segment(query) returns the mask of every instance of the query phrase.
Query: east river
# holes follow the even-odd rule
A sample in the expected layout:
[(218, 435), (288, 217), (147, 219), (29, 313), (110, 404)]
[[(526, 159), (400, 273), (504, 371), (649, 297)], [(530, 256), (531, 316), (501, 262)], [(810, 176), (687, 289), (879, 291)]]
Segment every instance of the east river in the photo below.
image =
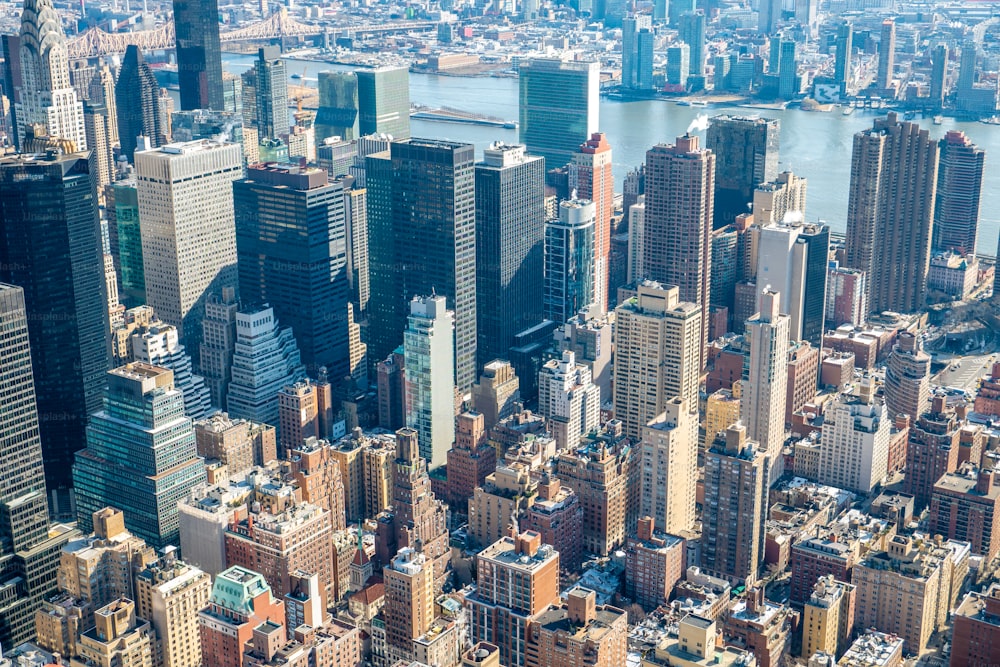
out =
[[(839, 108), (831, 112), (806, 112), (799, 109), (775, 110), (716, 105), (705, 108), (682, 106), (660, 100), (626, 102), (601, 98), (599, 128), (606, 133), (613, 150), (613, 166), (618, 190), (627, 171), (644, 162), (646, 150), (656, 143), (672, 143), (699, 114), (759, 115), (781, 121), (780, 170), (790, 170), (808, 179), (807, 220), (825, 220), (835, 232), (844, 231), (847, 208), (853, 134), (870, 126), (879, 112), (859, 110), (845, 117)], [(514, 121), (518, 120), (518, 82), (516, 78), (458, 77), (410, 73), (410, 102), (431, 107), (448, 107)], [(1000, 232), (1000, 156), (1000, 127), (945, 118), (942, 125), (933, 125), (929, 119), (916, 120), (937, 138), (950, 129), (962, 129), (974, 142), (987, 151), (977, 248), (980, 253), (995, 256)], [(478, 125), (412, 119), (411, 135), (475, 143), (478, 151), (495, 141), (517, 143), (517, 130)], [(290, 82), (315, 86), (315, 75), (322, 70), (349, 69), (322, 61), (287, 61), (289, 74), (306, 72), (306, 78)], [(251, 66), (254, 55), (223, 54), (224, 68), (238, 74)]]

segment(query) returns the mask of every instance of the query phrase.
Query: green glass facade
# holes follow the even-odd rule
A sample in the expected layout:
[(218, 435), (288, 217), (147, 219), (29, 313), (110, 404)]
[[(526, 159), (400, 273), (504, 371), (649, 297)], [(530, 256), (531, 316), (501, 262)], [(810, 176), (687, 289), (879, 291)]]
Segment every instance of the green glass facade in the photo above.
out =
[(359, 131), (362, 136), (373, 134), (389, 134), (395, 139), (406, 139), (410, 137), (410, 122), (409, 69), (405, 68), (383, 68), (372, 70), (362, 70), (357, 72), (359, 113)]
[(121, 286), (120, 301), (129, 309), (146, 303), (145, 285), (137, 192), (134, 182), (119, 182), (114, 185), (114, 202), (120, 266), (119, 275)]

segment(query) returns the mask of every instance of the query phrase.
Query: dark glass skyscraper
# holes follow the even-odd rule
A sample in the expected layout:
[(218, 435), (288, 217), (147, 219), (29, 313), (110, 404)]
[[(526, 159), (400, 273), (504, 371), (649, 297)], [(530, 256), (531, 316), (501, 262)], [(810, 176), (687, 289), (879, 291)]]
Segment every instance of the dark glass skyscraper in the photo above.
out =
[(447, 307), (455, 313), (456, 386), (464, 392), (476, 381), (477, 312), (476, 305), (476, 262), (474, 145), (423, 138), (392, 142), (388, 151), (366, 157), (371, 295), (369, 303), (369, 359), (383, 360), (399, 346), (406, 323), (409, 300), (416, 295), (438, 294), (447, 297)]
[(160, 112), (159, 87), (154, 75), (137, 46), (128, 45), (115, 88), (115, 98), (118, 127), (122, 153), (132, 162), (137, 143), (137, 136), (148, 137), (153, 148), (165, 144), (167, 128), (161, 127), (162, 116)]
[(218, 5), (218, 0), (173, 0), (181, 110), (203, 109), (225, 110)]
[(985, 157), (985, 151), (971, 142), (964, 132), (952, 129), (939, 142), (939, 164), (933, 233), (934, 238), (933, 247), (938, 250), (954, 250), (961, 254), (975, 253), (976, 246)]
[(714, 211), (714, 227), (718, 228), (734, 222), (737, 215), (749, 212), (748, 204), (752, 202), (754, 191), (759, 184), (776, 180), (778, 173), (778, 157), (780, 141), (779, 122), (771, 119), (723, 115), (712, 118), (706, 136), (706, 147), (716, 155)]
[(49, 537), (48, 507), (45, 487), (26, 310), (23, 289), (0, 283), (0, 376), (3, 380), (4, 399), (0, 407), (0, 583), (0, 640), (3, 646), (13, 646), (34, 637), (34, 615), (42, 600), (55, 590), (60, 547), (70, 535), (69, 531), (62, 533), (62, 539)]
[(406, 139), (410, 137), (410, 123), (409, 70), (405, 67), (397, 68), (380, 68), (372, 70), (360, 70), (356, 72), (359, 110), (358, 122), (360, 135), (381, 134), (388, 134), (397, 139)]
[(330, 136), (339, 136), (345, 141), (352, 141), (358, 137), (359, 129), (358, 77), (352, 72), (342, 72), (328, 71), (318, 73), (318, 89), (319, 101), (316, 120), (314, 125), (317, 145)]
[(824, 325), (829, 247), (829, 227), (824, 224), (811, 224), (805, 226), (798, 238), (798, 243), (805, 243), (807, 246), (802, 314), (802, 339), (808, 341), (817, 347), (821, 347), (824, 330)]
[(288, 165), (272, 166), (257, 165), (247, 169), (245, 180), (234, 182), (234, 195), (240, 294), (245, 303), (270, 304), (281, 324), (292, 328), (308, 372), (315, 376), (320, 367), (327, 367), (330, 377), (340, 379), (349, 373), (348, 307), (350, 296), (347, 268), (345, 200), (341, 182), (329, 183), (326, 170)]
[(525, 155), (523, 146), (497, 144), (484, 151), (484, 161), (476, 165), (476, 272), (478, 327), (478, 358), (480, 367), (496, 358), (505, 358), (516, 334), (536, 324), (541, 320), (542, 312), (537, 290), (543, 279), (544, 192), (545, 166), (543, 158)]
[(254, 65), (255, 84), (254, 89), (256, 108), (255, 116), (259, 140), (278, 139), (289, 132), (290, 126), (288, 110), (288, 81), (284, 62), (280, 57), (280, 52), (276, 46), (261, 47), (258, 52), (258, 58)]
[(853, 27), (849, 22), (845, 21), (838, 26), (836, 36), (835, 70), (834, 75), (835, 82), (840, 86), (842, 95), (847, 94), (851, 73), (851, 62), (853, 47)]
[(109, 326), (104, 283), (103, 251), (99, 223), (95, 179), (89, 152), (30, 159), (15, 157), (0, 160), (0, 280), (22, 286), (27, 310), (46, 483), (55, 500), (52, 511), (59, 516), (69, 512), (70, 469), (74, 453), (84, 445), (84, 430), (89, 413), (98, 409), (109, 359)]

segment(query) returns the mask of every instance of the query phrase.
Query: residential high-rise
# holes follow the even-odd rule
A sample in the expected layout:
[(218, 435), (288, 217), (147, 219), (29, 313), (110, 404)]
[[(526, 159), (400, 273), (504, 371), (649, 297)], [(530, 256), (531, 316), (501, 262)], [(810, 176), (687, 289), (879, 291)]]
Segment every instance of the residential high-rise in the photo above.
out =
[(914, 497), (914, 512), (920, 512), (931, 503), (934, 486), (943, 476), (958, 469), (958, 461), (960, 434), (962, 422), (957, 419), (954, 411), (947, 408), (944, 396), (935, 396), (930, 409), (922, 413), (916, 420), (911, 423), (906, 450), (906, 472), (903, 490)]
[[(0, 603), (0, 642), (10, 647), (33, 637), (33, 618), (42, 601), (55, 590), (56, 574), (62, 542), (49, 534), (49, 521), (39, 429), (39, 414), (36, 402), (24, 291), (19, 287), (0, 283), (0, 375), (4, 376), (5, 395), (4, 406), (0, 413), (0, 477), (3, 481), (0, 497), (0, 573), (5, 584), (0, 589), (6, 593)], [(32, 573), (25, 578), (22, 573)]]
[(537, 483), (532, 477), (530, 468), (525, 463), (514, 463), (510, 465), (502, 464), (487, 476), (484, 484), (476, 488), (472, 497), (468, 499), (468, 527), (467, 531), (469, 543), (478, 547), (488, 546), (502, 537), (514, 525), (519, 523), (533, 503), (537, 494)]
[(522, 533), (512, 530), (512, 535), (504, 537), (481, 551), (477, 556), (478, 578), (479, 585), (474, 595), (466, 600), (470, 613), (470, 630), (473, 641), (485, 641), (500, 647), (500, 664), (512, 667), (527, 667), (527, 656), (521, 642), (526, 642), (529, 623), (559, 598), (559, 554), (548, 545), (542, 545), (540, 535), (532, 530)]
[[(645, 277), (663, 284), (677, 286), (679, 300), (699, 305), (704, 313), (710, 304), (711, 244), (716, 156), (713, 151), (701, 148), (698, 136), (687, 134), (677, 139), (674, 145), (658, 145), (646, 152), (646, 163), (643, 262)], [(703, 316), (699, 358), (699, 364), (704, 365), (708, 333), (708, 318)]]
[(622, 664), (627, 655), (628, 624), (626, 611), (608, 605), (596, 605), (597, 592), (580, 586), (567, 591), (565, 604), (560, 600), (528, 625), (526, 653), (526, 667), (571, 667), (585, 661), (596, 667), (612, 667)]
[(550, 544), (560, 555), (560, 565), (563, 571), (571, 572), (580, 567), (583, 555), (583, 547), (579, 539), (583, 528), (583, 509), (578, 496), (571, 488), (562, 485), (561, 480), (544, 472), (537, 485), (537, 495), (526, 512), (522, 525), (539, 533), (543, 544)]
[(929, 384), (931, 357), (923, 349), (918, 337), (909, 331), (900, 332), (886, 364), (884, 388), (885, 402), (891, 419), (902, 413), (908, 415), (914, 420), (926, 411), (930, 392)]
[(258, 58), (252, 67), (255, 78), (254, 99), (256, 108), (255, 117), (259, 140), (278, 139), (289, 133), (290, 125), (288, 107), (288, 80), (285, 64), (281, 58), (278, 47), (270, 46), (258, 49)]
[(136, 576), (136, 612), (139, 617), (149, 621), (157, 639), (157, 652), (161, 657), (163, 667), (200, 667), (202, 663), (201, 646), (198, 630), (198, 612), (208, 604), (212, 588), (211, 575), (174, 558), (172, 554), (159, 561), (149, 565)]
[(761, 296), (760, 311), (746, 322), (746, 336), (749, 340), (749, 358), (744, 367), (741, 390), (741, 418), (746, 427), (747, 437), (757, 443), (769, 466), (768, 487), (780, 478), (783, 471), (781, 451), (784, 443), (785, 427), (785, 403), (787, 395), (787, 372), (789, 337), (789, 316), (780, 314), (780, 294), (766, 290)]
[(645, 515), (638, 520), (636, 536), (629, 536), (625, 552), (626, 556), (625, 577), (627, 595), (645, 609), (654, 609), (664, 604), (668, 604), (676, 584), (683, 578), (686, 545), (681, 538), (656, 529), (654, 518)]
[(72, 469), (78, 521), (81, 530), (91, 531), (93, 513), (109, 505), (121, 506), (129, 530), (157, 548), (176, 543), (179, 537), (178, 503), (196, 486), (205, 482), (205, 471), (202, 460), (198, 458), (192, 421), (184, 415), (183, 393), (175, 388), (172, 371), (140, 362), (135, 362), (108, 372), (104, 409), (92, 415), (87, 430), (87, 448), (78, 452)]
[(545, 164), (542, 158), (526, 155), (524, 146), (495, 143), (484, 151), (484, 160), (475, 166), (477, 333), (478, 366), (507, 355), (516, 334), (537, 324), (543, 317), (537, 289), (543, 278), (544, 208)]
[(876, 85), (882, 91), (888, 91), (893, 80), (894, 70), (894, 61), (896, 37), (896, 27), (894, 19), (885, 19), (882, 24), (879, 46), (879, 59)]
[(945, 474), (935, 483), (930, 504), (930, 514), (928, 520), (928, 529), (935, 534), (941, 535), (946, 539), (960, 540), (971, 544), (971, 553), (981, 556), (988, 561), (993, 559), (1000, 550), (1000, 487), (995, 485), (995, 474), (993, 470), (980, 468), (966, 463), (958, 471)]
[(120, 598), (94, 612), (95, 626), (82, 633), (76, 648), (78, 652), (73, 661), (95, 667), (113, 667), (117, 665), (134, 665), (146, 667), (152, 664), (153, 638), (149, 622), (136, 616), (134, 602), (127, 598)]
[(401, 343), (409, 301), (413, 296), (435, 294), (447, 297), (447, 308), (455, 313), (455, 378), (457, 387), (464, 392), (475, 382), (477, 333), (474, 145), (453, 142), (419, 139), (391, 142), (389, 153), (377, 153), (366, 158), (366, 182), (368, 193), (369, 251), (372, 297), (369, 303), (369, 356), (374, 359), (385, 359)]
[(628, 90), (648, 90), (652, 88), (653, 61), (650, 53), (648, 58), (644, 57), (643, 48), (647, 44), (652, 48), (652, 17), (647, 14), (637, 14), (626, 17), (622, 20), (622, 88)]
[(835, 52), (834, 83), (840, 86), (840, 94), (844, 96), (849, 94), (853, 85), (852, 57), (853, 45), (853, 27), (850, 22), (846, 21), (837, 26)]
[(265, 306), (242, 307), (235, 315), (236, 336), (226, 403), (228, 413), (233, 417), (275, 425), (280, 424), (278, 395), (282, 388), (303, 378), (305, 373), (300, 354), (290, 328), (281, 328), (272, 308)]
[(815, 653), (820, 652), (836, 657), (846, 650), (848, 641), (853, 633), (855, 610), (856, 588), (849, 583), (837, 581), (832, 575), (826, 575), (817, 582), (811, 596), (804, 606), (803, 615), (803, 624), (802, 657), (812, 657)]
[(239, 145), (199, 140), (138, 153), (136, 157), (137, 188), (147, 301), (164, 321), (177, 327), (179, 336), (193, 357), (197, 361), (206, 302), (210, 295), (237, 284), (237, 267), (232, 182), (242, 177), (242, 152)]
[(867, 301), (867, 273), (858, 270), (842, 267), (835, 261), (831, 261), (828, 266), (827, 275), (825, 322), (828, 329), (838, 327), (844, 324), (850, 324), (854, 326), (861, 326), (867, 319), (868, 314)]
[(419, 638), (429, 630), (434, 619), (434, 582), (432, 569), (424, 554), (410, 547), (405, 547), (398, 552), (389, 564), (382, 569), (386, 593), (383, 611), (385, 617), (386, 639), (390, 660), (405, 660), (412, 656), (414, 640)]
[(88, 155), (79, 153), (28, 160), (15, 157), (0, 160), (0, 280), (23, 287), (35, 390), (40, 418), (39, 429), (52, 514), (65, 517), (71, 514), (70, 494), (73, 453), (83, 447), (87, 415), (99, 409), (110, 353), (107, 336), (110, 329), (103, 281), (104, 265), (94, 177)]
[(247, 167), (246, 178), (233, 184), (240, 296), (245, 303), (269, 303), (281, 323), (292, 328), (308, 373), (315, 375), (325, 366), (330, 377), (339, 380), (349, 373), (349, 315), (350, 291), (347, 268), (345, 199), (341, 182), (329, 182), (327, 172), (318, 168), (289, 165), (258, 164)]
[(596, 430), (600, 424), (600, 390), (592, 381), (591, 371), (586, 365), (577, 363), (574, 352), (566, 349), (560, 359), (552, 359), (544, 364), (538, 373), (538, 412), (546, 418), (549, 431), (555, 439), (558, 449), (572, 449), (578, 445), (581, 436)]
[(593, 201), (574, 199), (561, 201), (559, 209), (559, 218), (547, 221), (544, 226), (544, 271), (543, 312), (545, 318), (559, 324), (564, 323), (579, 312), (595, 303), (595, 246), (596, 208)]
[(854, 140), (846, 235), (846, 266), (867, 272), (870, 310), (875, 313), (891, 310), (897, 312), (916, 312), (924, 303), (931, 246), (931, 234), (938, 173), (938, 145), (930, 137), (928, 132), (915, 123), (897, 121), (897, 114), (890, 112), (885, 119), (876, 119), (873, 128), (856, 134)]
[(891, 438), (892, 423), (884, 404), (877, 403), (856, 394), (842, 393), (825, 409), (820, 450), (819, 479), (821, 483), (867, 495), (884, 480), (888, 469), (889, 442)]
[(931, 60), (932, 66), (929, 103), (932, 111), (940, 111), (943, 107), (945, 95), (947, 94), (947, 70), (949, 55), (949, 50), (947, 44), (939, 43), (931, 52)]
[(569, 186), (579, 199), (592, 201), (595, 209), (593, 279), (594, 302), (601, 313), (606, 312), (611, 299), (609, 295), (609, 257), (611, 238), (611, 220), (614, 209), (614, 179), (612, 171), (612, 152), (605, 135), (599, 132), (593, 134), (573, 155), (569, 165)]
[(199, 630), (203, 667), (244, 667), (244, 648), (253, 636), (254, 630), (261, 626), (267, 627), (272, 625), (284, 633), (286, 620), (284, 604), (280, 597), (273, 595), (271, 589), (261, 574), (239, 566), (232, 566), (216, 576), (207, 606), (199, 612)]
[(358, 79), (354, 72), (323, 71), (317, 75), (317, 84), (319, 97), (317, 115), (315, 123), (316, 139), (319, 144), (329, 137), (339, 136), (343, 141), (351, 141), (359, 137), (359, 116)]
[(640, 515), (652, 518), (663, 531), (676, 535), (690, 530), (694, 527), (698, 442), (698, 424), (697, 414), (679, 395), (665, 401), (665, 411), (647, 423), (642, 429), (642, 440), (639, 446), (642, 470), (641, 475)]
[(688, 45), (690, 49), (689, 55), (690, 75), (698, 77), (704, 76), (705, 70), (706, 17), (703, 11), (698, 10), (682, 13), (679, 18), (679, 38)]
[(326, 382), (317, 382), (307, 379), (284, 387), (278, 394), (280, 438), (281, 444), (279, 458), (285, 459), (284, 453), (300, 446), (310, 437), (328, 441), (332, 436), (333, 409), (330, 384)]
[[(623, 422), (625, 431), (630, 437), (641, 438), (644, 428), (665, 411), (668, 402), (677, 397), (683, 400), (688, 410), (696, 410), (700, 371), (699, 354), (702, 326), (702, 309), (693, 303), (680, 301), (678, 288), (647, 281), (637, 285), (637, 295), (616, 308), (615, 340), (616, 370), (613, 381), (613, 400), (616, 418)], [(656, 517), (658, 524), (662, 526), (662, 517)]]
[(481, 413), (472, 411), (462, 413), (457, 417), (456, 426), (455, 445), (447, 452), (447, 461), (448, 503), (459, 507), (474, 495), (476, 487), (481, 486), (485, 483), (487, 475), (495, 471), (497, 466), (497, 454), (495, 449), (487, 444), (484, 417)]
[(455, 387), (453, 366), (454, 314), (446, 308), (446, 299), (442, 296), (415, 296), (411, 302), (407, 328), (404, 332), (404, 353), (406, 373), (406, 407), (407, 425), (418, 433), (420, 454), (431, 470), (446, 464), (447, 453), (455, 439)]
[(409, 67), (381, 67), (373, 69), (360, 70), (356, 71), (359, 109), (358, 117), (359, 125), (359, 136), (376, 135), (388, 135), (397, 140), (410, 139)]
[(762, 227), (770, 223), (781, 223), (790, 224), (801, 223), (805, 217), (807, 188), (807, 180), (789, 171), (779, 173), (774, 181), (757, 184), (753, 194), (752, 221)]
[(489, 432), (498, 422), (514, 413), (516, 404), (520, 401), (519, 380), (510, 362), (496, 359), (485, 364), (479, 380), (473, 387), (473, 408), (483, 416), (484, 423), (483, 428)]
[(225, 110), (219, 19), (219, 9), (217, 0), (173, 0), (174, 19), (181, 109), (185, 110), (202, 109)]
[(756, 281), (759, 296), (767, 289), (777, 292), (781, 295), (781, 312), (790, 318), (789, 340), (807, 340), (818, 347), (822, 342), (826, 301), (826, 285), (829, 248), (829, 228), (822, 223), (805, 225), (780, 223), (763, 226), (758, 232), (755, 247), (757, 256)]
[(20, 67), (19, 85), (14, 91), (17, 102), (14, 112), (18, 142), (24, 151), (26, 136), (35, 134), (35, 125), (43, 125), (42, 131), (47, 136), (72, 142), (71, 151), (84, 151), (88, 148), (84, 123), (83, 105), (71, 84), (66, 49), (66, 41), (59, 16), (50, 0), (25, 0), (22, 10), (17, 59)]
[(942, 251), (952, 250), (962, 255), (976, 253), (976, 247), (985, 157), (985, 151), (974, 144), (961, 131), (951, 130), (939, 142), (939, 165), (933, 227), (933, 248)]
[(665, 76), (667, 86), (672, 90), (686, 90), (689, 73), (690, 48), (687, 44), (681, 43), (667, 47), (667, 58)]
[(722, 115), (713, 117), (706, 134), (706, 147), (715, 156), (714, 203), (714, 226), (719, 227), (733, 223), (737, 215), (749, 212), (748, 205), (753, 201), (755, 188), (762, 183), (774, 181), (778, 175), (780, 136), (779, 120), (753, 117)]
[(264, 466), (277, 458), (276, 430), (274, 426), (240, 419), (231, 419), (227, 413), (219, 412), (207, 419), (194, 423), (198, 455), (206, 459), (216, 459), (225, 465), (228, 475), (232, 478), (242, 477), (255, 465)]
[(574, 152), (599, 129), (599, 83), (600, 67), (598, 62), (576, 62), (553, 59), (521, 60), (519, 67), (519, 141), (525, 144), (529, 153), (545, 157), (547, 170), (560, 167), (570, 162)]
[(154, 148), (166, 143), (168, 129), (161, 125), (162, 118), (159, 109), (159, 86), (151, 69), (145, 61), (139, 48), (134, 45), (128, 45), (115, 88), (117, 123), (120, 137), (121, 151), (132, 163), (137, 145), (137, 137), (145, 137)]
[(983, 663), (989, 664), (1000, 660), (1000, 584), (993, 582), (985, 593), (973, 591), (969, 592), (954, 612), (950, 667)]
[(756, 580), (764, 555), (764, 521), (766, 513), (768, 488), (766, 455), (756, 442), (747, 439), (747, 430), (740, 424), (731, 427), (713, 443), (707, 455), (705, 470), (705, 509), (702, 521), (702, 549), (701, 566), (706, 573), (726, 579), (734, 584), (749, 585)]
[(436, 499), (432, 490), (426, 460), (419, 455), (417, 431), (405, 427), (396, 432), (396, 457), (393, 463), (391, 501), (393, 530), (396, 549), (419, 546), (433, 568), (434, 592), (439, 594), (448, 578), (450, 563), (449, 533), (447, 526), (447, 511), (443, 502)]

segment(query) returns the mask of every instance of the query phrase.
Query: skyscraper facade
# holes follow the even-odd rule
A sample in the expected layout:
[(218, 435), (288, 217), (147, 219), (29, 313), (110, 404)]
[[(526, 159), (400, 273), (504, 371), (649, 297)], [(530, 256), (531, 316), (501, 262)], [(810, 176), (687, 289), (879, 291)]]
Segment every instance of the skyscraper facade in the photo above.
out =
[(497, 358), (506, 357), (516, 334), (537, 324), (542, 318), (541, 302), (537, 297), (537, 287), (543, 281), (544, 225), (544, 159), (526, 154), (524, 146), (495, 144), (484, 151), (484, 160), (475, 166), (476, 210), (476, 270), (478, 330), (477, 354), (479, 367)]
[(595, 210), (593, 281), (594, 296), (593, 301), (601, 314), (607, 311), (609, 300), (609, 257), (611, 238), (611, 220), (614, 209), (614, 179), (612, 171), (612, 151), (604, 133), (594, 133), (573, 155), (569, 167), (569, 186), (579, 199), (587, 199), (593, 202)]
[(841, 95), (847, 95), (852, 81), (853, 26), (849, 22), (845, 21), (837, 26), (835, 52), (834, 82), (840, 86)]
[(174, 18), (181, 110), (203, 109), (225, 110), (218, 4), (217, 0), (173, 0)]
[(545, 318), (562, 325), (581, 310), (594, 304), (594, 257), (596, 209), (592, 201), (575, 199), (561, 202), (559, 219), (545, 222), (543, 313)]
[(49, 522), (37, 409), (24, 292), (20, 287), (0, 283), (0, 374), (4, 379), (5, 398), (0, 411), (0, 525), (0, 574), (4, 583), (0, 588), (0, 642), (7, 646), (14, 646), (35, 636), (33, 618), (42, 601), (55, 590), (61, 542), (49, 537)]
[(0, 160), (0, 280), (23, 287), (27, 316), (47, 487), (53, 496), (52, 512), (59, 516), (70, 511), (71, 466), (74, 452), (83, 446), (87, 415), (99, 409), (109, 358), (108, 333), (110, 329), (103, 278), (104, 266), (94, 176), (88, 155), (78, 153), (28, 160), (14, 157)]
[(116, 112), (122, 152), (132, 163), (137, 144), (137, 137), (142, 136), (147, 138), (152, 147), (157, 147), (166, 142), (167, 128), (161, 125), (161, 115), (159, 109), (159, 86), (149, 65), (144, 61), (142, 53), (136, 45), (128, 45), (115, 88)]
[(888, 90), (893, 79), (894, 69), (894, 57), (896, 37), (896, 27), (894, 19), (885, 19), (882, 24), (879, 46), (879, 58), (877, 78), (876, 83), (878, 88), (884, 91)]
[(647, 281), (637, 285), (637, 295), (616, 307), (615, 342), (616, 356), (613, 395), (616, 419), (622, 420), (627, 436), (639, 438), (647, 425), (665, 411), (667, 401), (680, 396), (689, 410), (696, 409), (700, 371), (700, 355), (703, 309), (694, 303), (680, 301), (679, 288)]
[(695, 502), (697, 477), (698, 435), (698, 415), (679, 395), (665, 401), (665, 410), (642, 427), (640, 448), (641, 471), (640, 516), (651, 517), (664, 532), (676, 535), (693, 528), (695, 520)]
[(319, 97), (317, 114), (314, 126), (316, 130), (316, 139), (319, 144), (328, 137), (339, 136), (345, 141), (351, 141), (359, 137), (359, 113), (358, 80), (354, 72), (325, 71), (317, 74), (317, 84)]
[(455, 363), (456, 385), (463, 391), (471, 387), (476, 378), (477, 317), (476, 298), (475, 182), (473, 145), (439, 140), (411, 139), (391, 143), (389, 152), (367, 156), (366, 181), (368, 193), (369, 252), (371, 278), (369, 354), (372, 359), (384, 359), (400, 344), (406, 323), (408, 300), (417, 295), (437, 294), (447, 297), (447, 307), (455, 313)]
[(689, 71), (692, 76), (705, 76), (705, 44), (706, 18), (704, 12), (700, 11), (684, 12), (679, 18), (679, 38), (690, 47), (689, 58)]
[(119, 506), (124, 512), (126, 528), (157, 549), (179, 541), (178, 505), (194, 487), (206, 481), (204, 464), (197, 454), (193, 424), (184, 414), (183, 392), (175, 388), (172, 371), (140, 362), (135, 362), (108, 372), (104, 409), (92, 415), (87, 431), (87, 448), (78, 453), (72, 469), (79, 527), (84, 531), (91, 531), (94, 512), (110, 505)]
[(446, 300), (443, 296), (417, 297), (411, 301), (407, 327), (404, 333), (404, 353), (406, 372), (406, 405), (407, 425), (418, 433), (420, 454), (432, 470), (446, 463), (447, 453), (455, 439), (455, 390), (453, 364), (454, 314), (446, 309)]
[[(687, 134), (677, 139), (674, 145), (658, 145), (647, 151), (646, 162), (643, 268), (646, 277), (657, 282), (678, 287), (679, 300), (699, 305), (704, 313), (710, 305), (711, 242), (716, 166), (716, 156), (713, 151), (701, 148), (698, 136)], [(708, 317), (703, 317), (699, 359), (703, 366), (708, 334)]]
[(896, 113), (889, 113), (886, 118), (875, 119), (873, 128), (856, 134), (854, 140), (846, 235), (846, 265), (864, 271), (868, 274), (869, 306), (872, 312), (879, 313), (888, 310), (899, 312), (914, 312), (923, 306), (930, 258), (931, 235), (938, 174), (939, 145), (931, 139), (927, 130), (914, 123), (898, 121)]
[(349, 350), (348, 311), (350, 296), (347, 263), (345, 200), (342, 183), (329, 181), (326, 171), (311, 167), (260, 164), (248, 166), (245, 179), (233, 184), (240, 295), (245, 303), (269, 304), (282, 324), (292, 328), (308, 372), (315, 376), (325, 366), (331, 377), (339, 379), (349, 373)]
[(204, 140), (180, 143), (136, 154), (137, 188), (147, 301), (164, 321), (174, 325), (192, 357), (197, 360), (205, 303), (211, 293), (219, 294), (224, 287), (238, 284), (232, 182), (243, 177), (242, 150), (238, 144), (222, 144)]
[(574, 152), (598, 130), (599, 116), (599, 82), (600, 68), (598, 62), (570, 62), (554, 59), (523, 60), (519, 66), (519, 141), (527, 146), (528, 153), (545, 157), (547, 169), (560, 167), (570, 162)]
[(749, 212), (748, 204), (753, 201), (755, 189), (759, 184), (775, 180), (778, 175), (780, 136), (778, 120), (754, 117), (722, 115), (713, 117), (706, 134), (706, 146), (715, 156), (715, 175), (714, 226), (719, 227), (733, 223), (737, 215)]
[(952, 250), (963, 255), (976, 252), (976, 246), (985, 157), (985, 151), (974, 144), (961, 131), (951, 130), (939, 142), (939, 163), (933, 229), (933, 249), (943, 251)]
[(358, 115), (359, 135), (363, 136), (375, 134), (383, 134), (390, 135), (397, 140), (410, 138), (409, 68), (405, 67), (382, 67), (369, 70), (360, 70), (356, 71), (359, 110)]
[(741, 418), (746, 427), (747, 437), (758, 443), (761, 450), (768, 460), (770, 482), (776, 481), (782, 474), (781, 450), (784, 443), (785, 425), (785, 404), (787, 393), (788, 370), (789, 316), (780, 314), (780, 294), (767, 290), (760, 296), (760, 311), (746, 322), (746, 335), (749, 339), (749, 359), (744, 368), (741, 391)]
[(825, 290), (829, 249), (829, 231), (827, 226), (820, 223), (815, 225), (787, 224), (770, 224), (759, 229), (756, 242), (758, 295), (769, 289), (780, 293), (781, 312), (790, 316), (790, 340), (807, 340), (816, 345), (821, 345), (824, 330), (825, 300)]
[(931, 52), (931, 60), (932, 66), (930, 86), (930, 96), (929, 103), (932, 111), (940, 111), (944, 103), (944, 98), (947, 92), (946, 88), (949, 51), (948, 46), (943, 43), (939, 43)]
[(647, 58), (643, 51), (644, 46), (652, 47), (653, 40), (644, 38), (643, 31), (651, 38), (652, 34), (652, 17), (647, 14), (637, 14), (622, 19), (622, 88), (629, 90), (649, 90), (652, 86), (652, 70), (653, 62), (651, 57)]
[(20, 65), (20, 86), (14, 90), (19, 101), (15, 112), (16, 128), (19, 145), (23, 147), (26, 135), (34, 132), (33, 126), (41, 124), (46, 136), (55, 137), (73, 142), (73, 151), (83, 151), (88, 148), (84, 124), (83, 105), (71, 84), (66, 47), (66, 42), (59, 15), (50, 0), (25, 0), (22, 11), (17, 57)]
[(288, 108), (288, 79), (284, 62), (280, 57), (280, 51), (276, 46), (261, 47), (258, 52), (258, 58), (254, 65), (255, 85), (256, 121), (259, 140), (279, 139), (284, 135), (288, 134), (290, 126)]
[(890, 419), (902, 414), (910, 416), (911, 420), (915, 420), (925, 412), (930, 394), (929, 384), (931, 363), (931, 357), (922, 348), (920, 341), (913, 333), (906, 331), (900, 333), (886, 364), (884, 388), (885, 402)]

